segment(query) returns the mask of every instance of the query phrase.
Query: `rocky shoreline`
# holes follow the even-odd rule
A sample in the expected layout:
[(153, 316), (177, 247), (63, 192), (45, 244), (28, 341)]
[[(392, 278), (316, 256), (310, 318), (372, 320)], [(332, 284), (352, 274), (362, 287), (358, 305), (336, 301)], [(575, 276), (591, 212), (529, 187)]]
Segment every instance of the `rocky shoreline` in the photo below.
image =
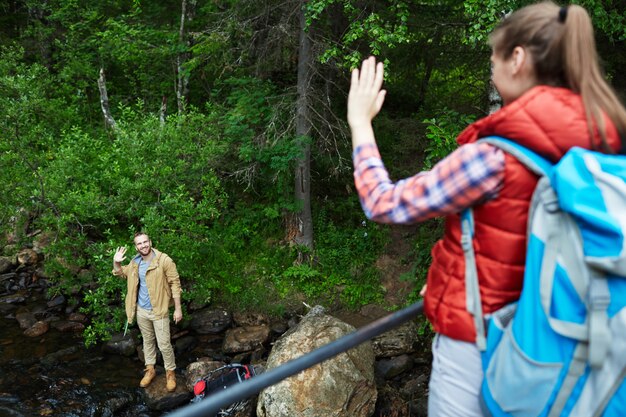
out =
[[(73, 415), (135, 415), (164, 412), (185, 406), (192, 397), (193, 382), (225, 363), (248, 363), (263, 371), (274, 344), (298, 325), (307, 312), (305, 307), (290, 318), (272, 319), (261, 314), (233, 312), (212, 306), (193, 309), (189, 304), (186, 309), (190, 317), (181, 325), (172, 327), (172, 337), (176, 352), (178, 388), (174, 393), (166, 393), (163, 368), (157, 367), (158, 377), (148, 389), (114, 387), (117, 394), (94, 406), (94, 410), (75, 410)], [(34, 248), (24, 248), (8, 256), (6, 246), (0, 259), (0, 316), (7, 320), (16, 320), (24, 336), (35, 341), (50, 338), (52, 333), (77, 340), (74, 346), (49, 353), (32, 361), (39, 366), (52, 366), (56, 363), (72, 361), (74, 357), (83, 355), (91, 358), (112, 357), (127, 358), (135, 369), (129, 372), (134, 375), (142, 371), (143, 356), (138, 331), (134, 328), (125, 336), (117, 334), (109, 341), (95, 348), (86, 349), (77, 342), (90, 318), (79, 312), (78, 305), (71, 305), (61, 294), (50, 298), (46, 295), (51, 284), (42, 272), (41, 263), (44, 256)], [(373, 415), (382, 417), (425, 416), (428, 377), (430, 368), (429, 336), (418, 337), (418, 321), (411, 321), (373, 339), (371, 344), (374, 355), (374, 380), (377, 399)], [(365, 306), (360, 312), (334, 312), (326, 314), (354, 329), (388, 314), (381, 306)], [(9, 392), (0, 385), (0, 409), (22, 400), (20, 395)], [(256, 410), (252, 406), (237, 416), (256, 417)], [(89, 384), (77, 378), (78, 384), (73, 390), (87, 389)], [(10, 346), (12, 341), (2, 339), (0, 345)], [(57, 415), (51, 406), (50, 414), (38, 413), (42, 415)], [(3, 362), (12, 360), (4, 355)]]

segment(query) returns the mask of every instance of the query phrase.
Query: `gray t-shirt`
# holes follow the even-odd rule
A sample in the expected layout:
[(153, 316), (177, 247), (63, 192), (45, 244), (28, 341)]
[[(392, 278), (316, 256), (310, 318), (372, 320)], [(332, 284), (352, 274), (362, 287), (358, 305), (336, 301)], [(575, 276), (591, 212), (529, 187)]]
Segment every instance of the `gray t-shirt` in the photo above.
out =
[(150, 262), (143, 261), (143, 260), (140, 256), (139, 261), (138, 272), (139, 278), (139, 282), (138, 305), (142, 308), (148, 310), (152, 310), (152, 306), (150, 300), (149, 294), (146, 281), (146, 272), (150, 264)]

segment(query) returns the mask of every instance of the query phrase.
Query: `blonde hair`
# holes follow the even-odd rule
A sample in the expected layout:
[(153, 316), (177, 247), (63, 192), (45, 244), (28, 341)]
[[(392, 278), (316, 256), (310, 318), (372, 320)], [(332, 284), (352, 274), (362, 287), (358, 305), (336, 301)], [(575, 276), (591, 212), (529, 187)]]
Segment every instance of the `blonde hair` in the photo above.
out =
[(509, 59), (516, 45), (524, 47), (531, 55), (537, 80), (540, 84), (567, 88), (581, 95), (586, 114), (592, 148), (598, 148), (593, 140), (599, 132), (603, 150), (612, 154), (612, 149), (608, 146), (603, 113), (614, 123), (622, 140), (622, 148), (626, 148), (626, 110), (618, 98), (614, 90), (608, 84), (600, 67), (591, 19), (585, 9), (577, 5), (570, 5), (562, 8), (549, 1), (524, 7), (505, 18), (490, 36), (490, 44), (495, 54), (504, 59)]

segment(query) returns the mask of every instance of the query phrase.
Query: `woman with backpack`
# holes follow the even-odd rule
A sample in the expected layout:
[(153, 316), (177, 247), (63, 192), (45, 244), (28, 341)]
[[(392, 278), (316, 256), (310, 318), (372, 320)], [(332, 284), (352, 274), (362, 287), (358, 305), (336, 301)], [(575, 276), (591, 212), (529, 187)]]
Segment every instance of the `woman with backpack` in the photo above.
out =
[(512, 156), (490, 144), (476, 141), (487, 136), (501, 136), (523, 145), (555, 164), (573, 146), (610, 153), (626, 149), (626, 110), (604, 78), (599, 65), (591, 20), (585, 9), (576, 5), (560, 7), (549, 1), (525, 7), (505, 18), (490, 36), (492, 71), (492, 80), (505, 104), (500, 110), (469, 125), (457, 138), (460, 147), (430, 170), (394, 183), (390, 180), (377, 148), (371, 122), (382, 107), (386, 92), (382, 90), (383, 66), (372, 57), (364, 61), (361, 68), (353, 71), (348, 103), (348, 120), (352, 134), (355, 184), (365, 213), (369, 219), (383, 223), (415, 223), (439, 216), (446, 216), (445, 235), (433, 248), (431, 265), (423, 294), (426, 314), (437, 333), (432, 346), (433, 360), (429, 391), (429, 416), (482, 416), (479, 397), (483, 375), (479, 350), (476, 345), (476, 325), (466, 306), (465, 263), (461, 240), (460, 212), (469, 207), (474, 208), (474, 247), (483, 314), (489, 314), (519, 299), (524, 273), (528, 208), (538, 178)]

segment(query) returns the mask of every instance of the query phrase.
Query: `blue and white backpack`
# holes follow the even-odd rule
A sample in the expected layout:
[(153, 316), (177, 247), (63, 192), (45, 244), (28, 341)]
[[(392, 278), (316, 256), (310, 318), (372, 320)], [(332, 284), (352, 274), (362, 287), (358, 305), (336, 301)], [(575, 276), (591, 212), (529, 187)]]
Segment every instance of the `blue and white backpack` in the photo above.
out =
[(483, 317), (472, 242), (473, 220), (471, 208), (462, 213), (463, 243), (466, 261), (467, 307), (474, 317), (477, 331), (477, 344), (482, 353), (484, 378), (481, 390), (484, 413), (491, 416), (555, 417), (560, 416), (626, 416), (626, 237), (626, 155), (607, 155), (574, 147), (554, 166), (531, 151), (507, 139), (490, 137), (481, 140), (492, 144), (509, 153), (541, 177), (533, 194), (528, 219), (528, 243), (523, 288), (520, 299), (487, 317)]

